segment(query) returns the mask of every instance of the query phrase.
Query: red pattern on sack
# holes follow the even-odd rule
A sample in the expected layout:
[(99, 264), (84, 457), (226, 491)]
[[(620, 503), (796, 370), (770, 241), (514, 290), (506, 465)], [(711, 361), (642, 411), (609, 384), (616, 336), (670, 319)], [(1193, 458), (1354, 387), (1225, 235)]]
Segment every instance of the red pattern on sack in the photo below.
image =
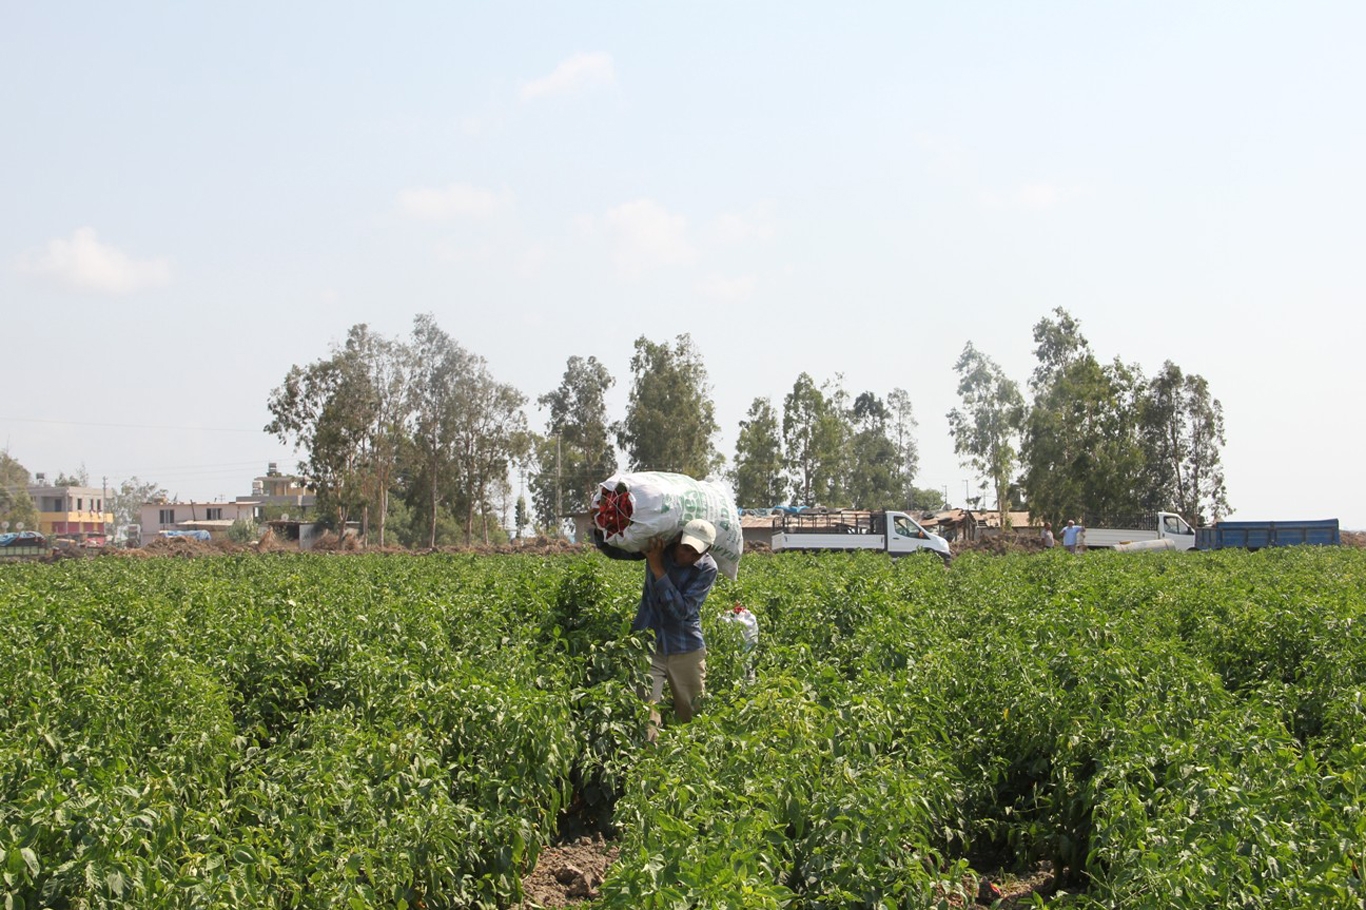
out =
[(609, 537), (618, 536), (624, 532), (631, 522), (634, 507), (629, 491), (614, 491), (603, 489), (599, 500), (594, 523)]

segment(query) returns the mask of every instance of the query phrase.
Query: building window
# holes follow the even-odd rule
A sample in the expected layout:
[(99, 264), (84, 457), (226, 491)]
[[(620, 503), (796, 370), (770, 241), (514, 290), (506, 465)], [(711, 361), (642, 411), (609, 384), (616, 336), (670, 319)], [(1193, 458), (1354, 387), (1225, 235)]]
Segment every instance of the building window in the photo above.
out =
[(83, 498), (76, 498), (76, 511), (83, 511)]
[(159, 523), (163, 525), (175, 524), (175, 516), (174, 509), (161, 509), (159, 512)]
[(222, 508), (206, 508), (205, 512), (206, 516), (206, 520), (222, 520)]

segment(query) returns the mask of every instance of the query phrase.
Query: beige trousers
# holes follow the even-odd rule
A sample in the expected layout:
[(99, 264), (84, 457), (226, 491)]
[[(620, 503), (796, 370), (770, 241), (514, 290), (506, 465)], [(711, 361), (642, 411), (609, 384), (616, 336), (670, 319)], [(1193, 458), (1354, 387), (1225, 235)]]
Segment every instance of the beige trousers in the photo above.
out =
[[(705, 689), (705, 661), (706, 649), (701, 649), (679, 654), (653, 656), (650, 669), (651, 690), (646, 700), (653, 706), (662, 701), (664, 684), (668, 684), (672, 695), (676, 717), (682, 722), (690, 721)], [(657, 726), (661, 720), (658, 712), (652, 709), (651, 716), (652, 725)]]

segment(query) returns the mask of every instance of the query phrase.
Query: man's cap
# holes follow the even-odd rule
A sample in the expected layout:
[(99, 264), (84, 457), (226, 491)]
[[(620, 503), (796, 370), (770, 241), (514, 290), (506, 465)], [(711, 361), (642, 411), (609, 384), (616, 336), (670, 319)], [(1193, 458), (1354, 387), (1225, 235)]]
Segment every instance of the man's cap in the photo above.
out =
[(700, 519), (695, 519), (688, 522), (683, 529), (680, 543), (688, 546), (700, 554), (706, 553), (714, 543), (716, 534), (714, 526), (710, 522)]

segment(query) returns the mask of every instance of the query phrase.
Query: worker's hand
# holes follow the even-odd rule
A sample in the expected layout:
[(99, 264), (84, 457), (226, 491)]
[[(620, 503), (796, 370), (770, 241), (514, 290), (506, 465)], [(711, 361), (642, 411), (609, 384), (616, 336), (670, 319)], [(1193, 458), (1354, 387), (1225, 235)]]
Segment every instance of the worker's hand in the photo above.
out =
[(665, 573), (662, 555), (665, 548), (664, 539), (656, 537), (652, 539), (647, 545), (644, 551), (648, 567), (657, 578), (662, 578)]

